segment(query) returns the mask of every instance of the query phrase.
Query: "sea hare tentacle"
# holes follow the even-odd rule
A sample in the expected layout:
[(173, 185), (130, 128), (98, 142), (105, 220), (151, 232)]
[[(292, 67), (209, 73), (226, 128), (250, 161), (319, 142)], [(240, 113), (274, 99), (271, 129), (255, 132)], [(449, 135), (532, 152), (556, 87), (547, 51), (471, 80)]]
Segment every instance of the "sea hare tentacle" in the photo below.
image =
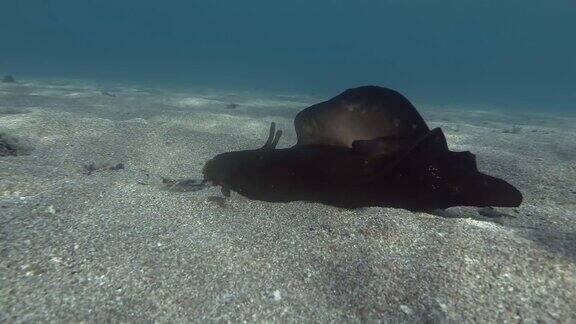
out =
[(270, 148), (272, 149), (276, 148), (277, 145), (279, 141), (282, 134), (282, 131), (280, 130), (279, 129), (276, 133), (273, 141)]
[(275, 134), (275, 130), (276, 126), (274, 122), (272, 122), (270, 127), (269, 134), (269, 135), (266, 142), (263, 146), (262, 149), (268, 149), (272, 144)]
[(261, 149), (274, 149), (277, 145), (280, 138), (282, 134), (282, 130), (276, 131), (276, 124), (272, 121), (271, 126), (269, 131), (269, 135), (266, 142)]

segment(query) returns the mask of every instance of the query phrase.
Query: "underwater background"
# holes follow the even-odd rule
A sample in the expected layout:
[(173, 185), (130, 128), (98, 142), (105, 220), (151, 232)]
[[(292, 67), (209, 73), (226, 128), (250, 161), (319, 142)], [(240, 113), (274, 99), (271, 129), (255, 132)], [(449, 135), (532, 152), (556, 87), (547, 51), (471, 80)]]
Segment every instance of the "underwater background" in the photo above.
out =
[[(401, 0), (303, 1), (0, 0), (0, 323), (53, 322), (186, 322), (436, 323), (576, 323), (576, 18), (575, 0), (536, 1)], [(451, 152), (469, 152), (466, 166), (506, 181), (523, 194), (520, 207), (455, 207), (424, 212), (384, 207), (345, 209), (314, 202), (265, 202), (201, 183), (206, 162), (222, 153), (263, 147), (272, 122), (282, 133), (276, 152), (296, 144), (295, 116), (305, 108), (331, 98), (350, 88), (371, 84), (397, 90), (412, 102), (423, 119), (403, 118), (431, 128), (441, 128)]]
[(151, 0), (85, 0), (3, 0), (0, 4), (1, 71), (6, 74), (62, 76), (106, 80), (131, 80), (156, 84), (196, 85), (331, 95), (346, 88), (367, 84), (377, 84), (399, 90), (414, 101), (443, 105), (487, 106), (508, 109), (571, 110), (576, 99), (576, 22), (576, 2), (569, 0), (558, 0), (551, 3), (536, 0), (484, 1), (371, 1), (311, 1), (298, 0), (286, 2), (255, 0), (249, 2), (176, 0), (163, 3)]

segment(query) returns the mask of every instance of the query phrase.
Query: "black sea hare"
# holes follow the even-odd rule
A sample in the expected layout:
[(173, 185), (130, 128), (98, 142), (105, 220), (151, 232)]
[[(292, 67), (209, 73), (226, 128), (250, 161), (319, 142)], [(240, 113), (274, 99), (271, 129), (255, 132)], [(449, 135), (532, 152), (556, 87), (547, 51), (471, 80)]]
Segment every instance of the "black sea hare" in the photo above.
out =
[(366, 86), (348, 90), (329, 100), (304, 109), (294, 118), (298, 142), (290, 148), (275, 149), (282, 132), (276, 132), (273, 122), (266, 144), (262, 148), (220, 154), (207, 162), (204, 168), (204, 182), (220, 186), (225, 196), (232, 190), (248, 198), (272, 202), (309, 201), (346, 208), (356, 208), (370, 206), (382, 206), (402, 208), (415, 211), (424, 211), (455, 206), (491, 206), (514, 207), (519, 206), (523, 197), (515, 187), (505, 181), (479, 172), (476, 166), (475, 156), (469, 152), (452, 152), (448, 148), (445, 136), (440, 128), (430, 130), (416, 109), (406, 98), (396, 91), (376, 86)]

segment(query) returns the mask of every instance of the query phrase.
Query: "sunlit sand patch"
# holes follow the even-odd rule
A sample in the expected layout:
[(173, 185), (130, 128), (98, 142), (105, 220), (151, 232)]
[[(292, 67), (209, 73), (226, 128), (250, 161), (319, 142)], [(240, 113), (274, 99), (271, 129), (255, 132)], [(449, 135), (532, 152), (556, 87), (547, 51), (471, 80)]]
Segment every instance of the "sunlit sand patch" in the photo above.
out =
[(40, 143), (43, 144), (52, 144), (56, 143), (62, 139), (64, 137), (60, 135), (51, 135), (49, 136), (44, 136), (40, 138)]
[(38, 81), (31, 81), (19, 83), (20, 86), (24, 86), (29, 89), (28, 95), (42, 96), (55, 97), (63, 97), (70, 96), (74, 97), (76, 93), (77, 94), (88, 94), (93, 95), (99, 93), (97, 85), (91, 84), (86, 84), (79, 82), (61, 82), (53, 83)]
[(155, 122), (161, 122), (180, 127), (200, 132), (206, 132), (214, 134), (232, 134), (250, 138), (258, 137), (262, 137), (269, 125), (267, 121), (238, 116), (234, 116), (223, 114), (201, 113), (201, 114), (188, 117), (171, 118), (167, 117), (156, 117), (151, 120)]
[(82, 80), (72, 79), (63, 79), (57, 78), (59, 79), (47, 79), (49, 80), (44, 79), (36, 80), (38, 79), (27, 80), (25, 84), (31, 86), (46, 88), (52, 88), (75, 89), (93, 89), (97, 88), (97, 83), (93, 81)]
[(118, 87), (113, 89), (107, 89), (110, 91), (119, 94), (123, 94), (133, 96), (161, 95), (165, 94), (167, 92), (163, 89), (147, 88), (133, 88), (129, 87), (123, 88)]
[(100, 94), (98, 91), (90, 90), (82, 91), (78, 91), (78, 89), (41, 89), (30, 92), (29, 95), (37, 96), (52, 97), (88, 97)]
[(217, 100), (201, 98), (197, 97), (192, 97), (188, 98), (185, 98), (177, 100), (175, 100), (172, 104), (179, 107), (202, 107), (210, 105), (218, 104), (222, 104), (223, 102)]
[(87, 97), (96, 96), (102, 94), (98, 91), (87, 91), (85, 92), (75, 92), (64, 94), (65, 97), (72, 97), (76, 98), (83, 97)]
[(16, 197), (20, 197), (25, 196), (31, 194), (28, 192), (23, 192), (22, 190), (12, 186), (8, 186), (4, 187), (0, 187), (0, 197), (5, 198)]
[(10, 128), (14, 128), (14, 129), (27, 126), (33, 119), (32, 114), (9, 114), (11, 115), (3, 116), (3, 117), (0, 121), (0, 126), (3, 127)]
[(446, 137), (449, 144), (449, 147), (455, 147), (453, 148), (460, 147), (467, 147), (467, 143), (469, 143), (471, 138), (474, 136), (462, 134), (445, 134)]
[(469, 218), (461, 218), (460, 221), (476, 227), (490, 230), (495, 231), (501, 231), (503, 230), (502, 226), (496, 224), (492, 222), (477, 220)]
[(60, 97), (64, 95), (64, 93), (62, 90), (46, 89), (40, 89), (42, 90), (38, 90), (30, 92), (29, 95), (36, 96), (55, 97)]

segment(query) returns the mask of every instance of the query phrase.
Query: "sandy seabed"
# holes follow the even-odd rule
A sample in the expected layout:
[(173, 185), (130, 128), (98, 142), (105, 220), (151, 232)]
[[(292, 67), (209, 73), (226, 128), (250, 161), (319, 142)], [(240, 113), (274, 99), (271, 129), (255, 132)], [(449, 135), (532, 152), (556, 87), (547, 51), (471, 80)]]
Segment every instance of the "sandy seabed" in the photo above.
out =
[[(161, 179), (201, 178), (202, 164), (220, 152), (260, 147), (264, 143), (270, 123), (274, 120), (285, 133), (278, 146), (287, 147), (296, 142), (292, 121), (295, 113), (311, 104), (327, 99), (198, 89), (182, 91), (60, 80), (36, 80), (12, 84), (0, 84), (0, 132), (17, 144), (18, 155), (0, 157), (0, 322), (156, 321), (163, 322), (507, 322), (576, 322), (576, 122), (576, 118), (546, 114), (424, 107), (419, 109), (430, 126), (444, 128), (451, 150), (469, 150), (476, 154), (480, 171), (508, 180), (522, 191), (526, 200), (518, 209), (497, 208), (494, 217), (482, 216), (477, 208), (452, 208), (438, 216), (387, 208), (367, 208), (350, 211), (313, 203), (270, 203), (248, 200), (234, 193), (224, 201), (217, 187), (195, 192), (168, 191)], [(95, 171), (86, 172), (91, 163)]]

